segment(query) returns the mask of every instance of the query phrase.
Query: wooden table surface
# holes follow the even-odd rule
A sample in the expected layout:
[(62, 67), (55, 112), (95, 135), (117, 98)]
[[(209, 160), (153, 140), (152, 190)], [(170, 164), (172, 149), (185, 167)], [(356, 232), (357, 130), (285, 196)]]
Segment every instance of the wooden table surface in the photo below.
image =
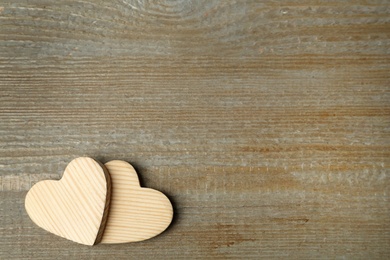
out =
[[(385, 0), (327, 1), (292, 0), (288, 1), (142, 0), (92, 1), (0, 0), (0, 259), (26, 258), (49, 259), (210, 259), (218, 258), (269, 259), (390, 259), (390, 2)], [(105, 162), (116, 158), (134, 164), (140, 174), (142, 185), (164, 191), (174, 204), (175, 219), (167, 231), (155, 238), (144, 242), (114, 245), (83, 246), (49, 234), (32, 223), (23, 206), (27, 190), (36, 182), (47, 179), (59, 179), (68, 163), (78, 156), (89, 156)]]

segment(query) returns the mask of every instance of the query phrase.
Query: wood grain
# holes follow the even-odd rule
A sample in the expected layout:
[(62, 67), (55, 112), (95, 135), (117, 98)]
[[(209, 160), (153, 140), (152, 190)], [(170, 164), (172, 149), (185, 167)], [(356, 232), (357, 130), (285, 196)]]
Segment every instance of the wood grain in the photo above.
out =
[(162, 193), (156, 190), (147, 188), (141, 188), (137, 173), (133, 167), (128, 162), (117, 160), (106, 163), (105, 166), (110, 174), (112, 186), (112, 193), (109, 214), (101, 243), (105, 244), (120, 243), (125, 243), (141, 241), (154, 237), (162, 232), (168, 227), (172, 220), (173, 215), (173, 211), (171, 203), (167, 197)]
[(25, 204), (26, 211), (34, 223), (44, 229), (54, 234), (81, 244), (89, 245), (93, 245), (100, 242), (106, 224), (111, 195), (111, 183), (110, 176), (106, 170), (99, 163), (88, 157), (82, 157), (72, 160), (66, 168), (63, 177), (58, 181), (48, 180), (42, 181), (34, 185), (26, 195)]
[[(0, 1), (0, 103), (0, 258), (151, 259), (227, 258), (262, 259), (313, 259), (317, 258), (346, 259), (385, 259), (390, 257), (390, 130), (390, 34), (390, 8), (387, 0), (325, 1), (294, 0), (288, 1), (154, 1), (150, 0), (96, 1)], [(140, 173), (142, 186), (160, 190), (173, 202), (175, 215), (172, 225), (156, 238), (138, 243), (84, 247), (49, 234), (32, 224), (24, 210), (23, 201), (27, 190), (37, 181), (59, 178), (68, 161), (79, 156), (89, 156), (104, 162), (117, 159), (131, 162)]]

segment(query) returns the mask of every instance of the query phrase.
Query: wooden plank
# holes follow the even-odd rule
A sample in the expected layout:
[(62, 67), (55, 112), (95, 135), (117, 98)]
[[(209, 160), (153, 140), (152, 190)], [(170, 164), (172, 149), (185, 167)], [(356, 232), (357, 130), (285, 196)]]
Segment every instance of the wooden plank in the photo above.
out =
[[(217, 1), (58, 1), (54, 2), (41, 0), (9, 2), (0, 1), (0, 258), (73, 258), (82, 259), (115, 257), (140, 259), (155, 258), (283, 258), (302, 259), (325, 258), (382, 259), (390, 257), (390, 159), (390, 63), (389, 6), (387, 1)], [(99, 245), (89, 248), (54, 236), (34, 226), (23, 207), (25, 193), (34, 183), (47, 179), (59, 179), (68, 162), (79, 156), (89, 156), (105, 162), (116, 159), (131, 162), (139, 174), (142, 185), (165, 192), (174, 204), (175, 219), (167, 231), (153, 239), (138, 243), (117, 245)]]

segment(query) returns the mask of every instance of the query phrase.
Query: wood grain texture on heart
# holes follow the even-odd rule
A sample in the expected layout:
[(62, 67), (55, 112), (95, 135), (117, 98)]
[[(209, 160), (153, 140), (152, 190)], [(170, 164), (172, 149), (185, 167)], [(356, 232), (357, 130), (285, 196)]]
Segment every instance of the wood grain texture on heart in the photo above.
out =
[(28, 214), (35, 224), (48, 231), (57, 235), (82, 244), (91, 245), (98, 243), (101, 239), (107, 218), (109, 204), (111, 193), (111, 184), (110, 177), (104, 166), (92, 159), (87, 157), (80, 157), (70, 162), (66, 168), (62, 177), (59, 181), (49, 180), (42, 181), (34, 185), (26, 195), (25, 207)]
[(151, 238), (161, 233), (168, 227), (172, 220), (173, 214), (173, 209), (171, 203), (167, 197), (159, 191), (153, 189), (140, 187), (138, 176), (134, 168), (128, 163), (124, 161), (115, 160), (104, 164), (110, 173), (112, 182), (112, 193), (110, 209), (106, 226), (101, 243), (121, 243), (141, 241)]

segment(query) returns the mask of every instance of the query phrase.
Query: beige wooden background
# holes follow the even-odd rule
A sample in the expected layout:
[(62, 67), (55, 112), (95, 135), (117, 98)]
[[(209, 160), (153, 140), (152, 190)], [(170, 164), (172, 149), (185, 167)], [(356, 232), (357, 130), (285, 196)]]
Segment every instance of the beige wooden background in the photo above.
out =
[[(50, 259), (170, 259), (218, 258), (311, 259), (390, 259), (390, 2), (385, 0), (327, 1), (291, 0), (287, 1), (143, 0), (86, 1), (50, 0), (0, 1), (0, 259), (27, 258)], [(24, 195), (33, 184), (43, 179), (59, 179), (68, 162), (77, 156), (90, 156), (105, 162), (112, 159), (126, 160), (136, 166), (143, 185), (164, 191), (173, 202), (176, 215), (173, 224), (165, 233), (151, 240), (134, 244), (83, 246), (51, 235), (33, 224), (24, 210)]]

